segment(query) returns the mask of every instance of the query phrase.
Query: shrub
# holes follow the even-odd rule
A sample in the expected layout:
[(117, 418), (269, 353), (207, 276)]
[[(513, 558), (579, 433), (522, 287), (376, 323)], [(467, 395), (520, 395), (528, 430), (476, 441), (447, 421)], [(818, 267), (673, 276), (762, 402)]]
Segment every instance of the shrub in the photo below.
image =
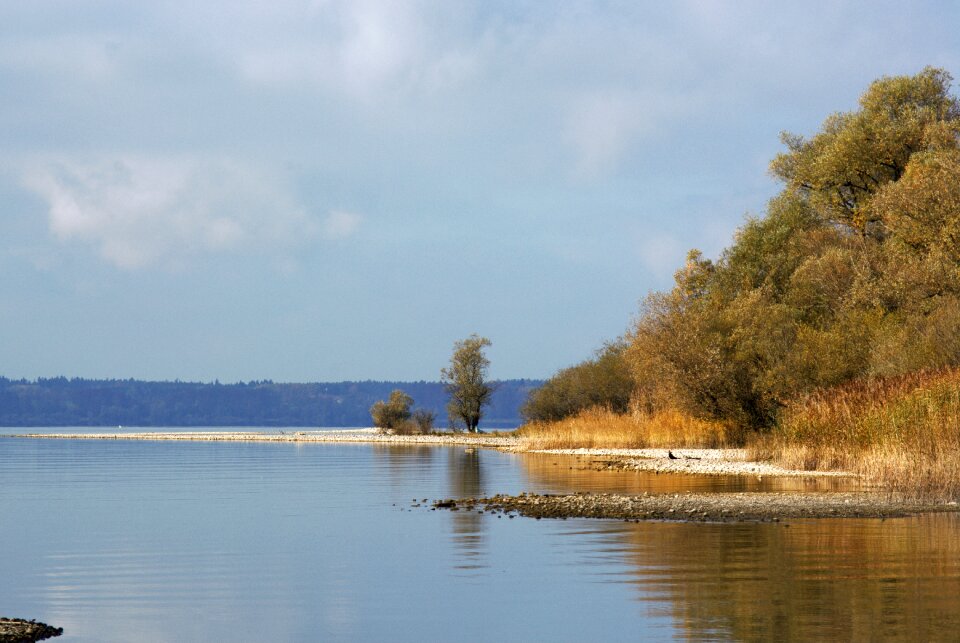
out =
[(410, 421), (411, 415), (410, 407), (413, 402), (412, 397), (398, 389), (393, 391), (387, 401), (378, 401), (374, 403), (370, 410), (374, 426), (383, 430), (396, 431), (401, 428)]
[(416, 426), (421, 434), (428, 434), (433, 431), (436, 415), (433, 411), (421, 408), (413, 412), (412, 421)]
[(624, 357), (625, 343), (621, 340), (604, 346), (593, 358), (558, 372), (541, 387), (531, 392), (521, 409), (521, 414), (526, 421), (556, 421), (574, 415), (592, 407), (605, 407), (616, 413), (627, 413), (634, 388), (634, 382)]

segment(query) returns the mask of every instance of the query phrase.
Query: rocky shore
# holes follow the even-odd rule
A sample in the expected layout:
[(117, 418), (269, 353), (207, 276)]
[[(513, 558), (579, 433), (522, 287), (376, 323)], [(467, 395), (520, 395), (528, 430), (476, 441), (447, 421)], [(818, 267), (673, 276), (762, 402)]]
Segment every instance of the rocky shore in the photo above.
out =
[(31, 643), (59, 636), (63, 633), (63, 629), (31, 620), (0, 618), (0, 643)]
[(698, 493), (639, 495), (601, 494), (581, 493), (565, 495), (541, 495), (524, 493), (516, 496), (500, 495), (482, 498), (448, 499), (434, 501), (430, 508), (457, 511), (471, 511), (511, 516), (518, 515), (539, 519), (596, 518), (629, 521), (651, 520), (697, 522), (775, 522), (786, 519), (847, 517), (876, 518), (901, 517), (924, 512), (958, 511), (957, 503), (937, 504), (898, 499), (880, 492), (840, 492), (802, 493), (743, 492), (739, 493)]

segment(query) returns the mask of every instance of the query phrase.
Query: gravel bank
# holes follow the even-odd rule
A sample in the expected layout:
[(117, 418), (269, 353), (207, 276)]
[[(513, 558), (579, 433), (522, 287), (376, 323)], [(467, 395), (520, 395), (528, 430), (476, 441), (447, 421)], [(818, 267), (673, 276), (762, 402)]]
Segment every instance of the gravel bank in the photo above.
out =
[(912, 502), (895, 499), (886, 494), (857, 492), (796, 493), (743, 492), (739, 493), (695, 493), (648, 495), (590, 494), (552, 495), (521, 494), (517, 496), (498, 495), (486, 498), (449, 499), (434, 501), (432, 509), (464, 510), (507, 515), (515, 514), (536, 518), (599, 518), (629, 521), (656, 520), (695, 522), (774, 522), (785, 519), (843, 517), (900, 517), (923, 512), (958, 511), (957, 503), (943, 504)]
[(816, 472), (785, 469), (771, 464), (747, 460), (747, 450), (741, 449), (558, 449), (533, 451), (539, 453), (574, 455), (589, 459), (590, 467), (596, 470), (604, 469), (650, 471), (661, 473), (681, 473), (707, 475), (787, 476), (794, 477), (855, 477), (852, 473), (838, 471), (834, 472)]
[(57, 628), (31, 620), (0, 618), (0, 643), (30, 643), (58, 636), (63, 633), (62, 628)]

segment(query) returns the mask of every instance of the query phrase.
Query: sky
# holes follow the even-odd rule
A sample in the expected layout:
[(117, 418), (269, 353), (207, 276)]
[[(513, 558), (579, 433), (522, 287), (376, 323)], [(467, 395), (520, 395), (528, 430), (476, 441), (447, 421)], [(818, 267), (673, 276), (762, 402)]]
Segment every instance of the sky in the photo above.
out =
[(831, 112), (852, 110), (870, 82), (883, 75), (913, 74), (930, 64), (960, 75), (960, 5), (948, 2), (755, 2), (243, 1), (172, 2), (0, 0), (0, 374), (13, 378), (66, 377), (242, 381), (437, 380), (455, 341), (476, 333), (489, 338), (493, 378), (541, 378), (590, 356), (594, 350), (627, 330), (647, 292), (668, 288), (690, 247), (718, 256), (746, 215), (760, 215), (779, 187), (766, 170), (783, 130), (810, 135)]

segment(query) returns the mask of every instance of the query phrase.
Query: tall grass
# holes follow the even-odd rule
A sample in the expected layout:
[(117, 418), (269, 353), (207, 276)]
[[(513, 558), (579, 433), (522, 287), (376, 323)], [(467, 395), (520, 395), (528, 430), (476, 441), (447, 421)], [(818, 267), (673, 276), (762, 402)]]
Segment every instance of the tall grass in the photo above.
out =
[(783, 466), (811, 470), (842, 469), (861, 474), (867, 479), (908, 496), (935, 499), (960, 499), (960, 368), (917, 372), (897, 377), (867, 379), (816, 392), (788, 404), (781, 414), (778, 426), (771, 434), (754, 442), (750, 447), (754, 458), (772, 459)]
[(723, 423), (698, 419), (674, 410), (668, 410), (650, 414), (641, 413), (619, 414), (607, 409), (595, 407), (582, 411), (576, 415), (554, 422), (532, 422), (521, 427), (517, 433), (525, 447), (533, 449), (591, 448), (644, 448), (715, 447), (736, 444), (742, 441), (742, 436)]

